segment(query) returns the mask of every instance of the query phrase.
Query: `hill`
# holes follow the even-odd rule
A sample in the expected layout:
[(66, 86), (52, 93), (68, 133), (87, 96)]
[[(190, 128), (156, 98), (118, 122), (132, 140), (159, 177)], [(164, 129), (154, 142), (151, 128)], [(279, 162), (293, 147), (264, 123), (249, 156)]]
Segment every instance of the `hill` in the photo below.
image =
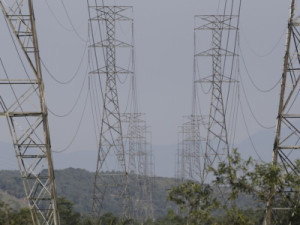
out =
[[(87, 214), (91, 212), (91, 204), (92, 206), (91, 198), (93, 189), (94, 173), (81, 169), (67, 168), (69, 169), (57, 170), (55, 171), (57, 195), (60, 197), (63, 196), (74, 203), (74, 210), (83, 214)], [(158, 217), (166, 215), (168, 210), (175, 207), (171, 203), (166, 200), (167, 196), (167, 190), (176, 185), (176, 179), (157, 177), (154, 180), (152, 197), (153, 201), (154, 216)], [(19, 171), (14, 171), (2, 170), (0, 172), (0, 198), (5, 201), (9, 196), (19, 202), (24, 202), (25, 194), (23, 188), (22, 181), (19, 174)], [(116, 214), (118, 214), (118, 204), (111, 199), (110, 205), (104, 205), (103, 211), (111, 211)], [(24, 207), (24, 204), (15, 204), (15, 207)], [(6, 193), (6, 197), (2, 197), (1, 193)], [(134, 179), (130, 179), (134, 182)], [(134, 193), (137, 190), (133, 190)]]

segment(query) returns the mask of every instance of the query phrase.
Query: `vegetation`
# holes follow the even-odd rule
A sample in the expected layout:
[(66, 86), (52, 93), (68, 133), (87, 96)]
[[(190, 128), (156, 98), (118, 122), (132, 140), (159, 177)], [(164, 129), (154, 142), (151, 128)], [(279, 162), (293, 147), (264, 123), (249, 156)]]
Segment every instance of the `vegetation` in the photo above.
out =
[[(289, 220), (293, 224), (300, 224), (299, 186), (300, 182), (300, 177), (295, 173), (286, 173), (285, 168), (279, 164), (275, 166), (271, 163), (263, 163), (255, 162), (251, 157), (247, 160), (243, 160), (235, 148), (229, 157), (227, 162), (220, 162), (217, 168), (209, 168), (216, 178), (213, 182), (215, 187), (221, 188), (222, 198), (215, 198), (216, 194), (209, 185), (202, 185), (192, 182), (188, 182), (172, 189), (169, 192), (169, 199), (179, 205), (182, 213), (186, 218), (187, 224), (194, 225), (204, 224), (205, 225), (254, 225), (262, 224), (264, 212), (264, 207), (273, 194), (272, 190), (275, 186), (280, 191), (275, 197), (274, 207), (279, 206), (287, 206), (293, 210), (277, 213), (276, 225), (284, 225), (289, 224)], [(257, 204), (252, 208), (250, 205), (244, 209), (238, 206), (238, 199), (245, 194), (257, 200)], [(296, 161), (295, 164), (299, 169), (300, 162)], [(226, 194), (223, 190), (229, 190)], [(285, 190), (292, 190), (287, 192)]]
[[(270, 163), (257, 162), (252, 159), (243, 160), (237, 150), (233, 150), (227, 162), (220, 162), (217, 168), (209, 168), (215, 178), (211, 184), (202, 184), (191, 181), (178, 185), (174, 179), (164, 178), (157, 178), (154, 187), (153, 200), (154, 198), (155, 217), (143, 222), (143, 225), (254, 225), (262, 224), (265, 206), (272, 193), (272, 187), (283, 191), (276, 196), (274, 206), (287, 206), (292, 209), (276, 215), (276, 225), (287, 225), (289, 220), (292, 225), (300, 224), (300, 206), (299, 202), (300, 178), (292, 173), (287, 174), (280, 164), (276, 166)], [(93, 173), (78, 169), (67, 169), (56, 172), (57, 189), (60, 196), (58, 203), (58, 208), (60, 213), (61, 225), (138, 225), (142, 222), (120, 218), (113, 205), (109, 206), (114, 210), (105, 212), (97, 224), (84, 212), (89, 212), (90, 202), (89, 202), (92, 186)], [(0, 225), (31, 224), (30, 212), (25, 208), (13, 209), (6, 203), (0, 200)], [(20, 180), (17, 172), (9, 171), (0, 171), (0, 188), (6, 190), (6, 192), (20, 198), (24, 197), (20, 190)], [(296, 161), (295, 165), (299, 168), (300, 162)], [(293, 190), (287, 192), (284, 190)]]
[[(55, 171), (56, 185), (57, 195), (60, 197), (64, 197), (74, 203), (73, 206), (75, 211), (83, 215), (87, 215), (91, 212), (93, 184), (94, 180), (94, 173), (81, 169), (67, 168), (69, 169), (59, 170)], [(15, 206), (12, 208), (17, 209), (26, 206), (25, 201), (25, 195), (23, 185), (18, 171), (0, 171), (0, 195), (0, 199), (4, 200), (9, 196)], [(153, 191), (152, 198), (155, 218), (162, 217), (167, 214), (170, 209), (174, 209), (174, 204), (167, 200), (168, 190), (177, 185), (177, 180), (170, 178), (155, 177), (153, 185)], [(112, 199), (111, 195), (107, 195), (108, 199), (108, 204), (104, 205), (103, 212), (112, 213), (119, 217), (118, 202)], [(131, 192), (135, 192), (136, 185), (131, 185)], [(1, 197), (2, 190), (6, 197)], [(132, 177), (132, 182), (136, 182)]]

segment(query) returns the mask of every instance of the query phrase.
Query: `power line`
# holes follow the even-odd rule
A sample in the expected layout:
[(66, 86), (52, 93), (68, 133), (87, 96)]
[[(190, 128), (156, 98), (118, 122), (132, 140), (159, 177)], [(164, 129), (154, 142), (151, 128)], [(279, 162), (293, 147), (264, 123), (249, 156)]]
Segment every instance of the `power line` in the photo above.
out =
[(76, 35), (81, 41), (86, 42), (88, 41), (84, 39), (79, 33), (75, 27), (68, 12), (67, 8), (64, 3), (63, 0), (60, 0), (61, 3), (65, 12), (69, 22), (73, 29)]
[(51, 150), (55, 153), (61, 153), (66, 151), (67, 150), (68, 150), (75, 140), (77, 136), (82, 123), (83, 119), (87, 104), (88, 100), (89, 92), (87, 92), (83, 109), (80, 119), (74, 134), (72, 138), (71, 139), (71, 140), (63, 149), (59, 150)]
[(239, 46), (240, 51), (243, 64), (247, 75), (253, 86), (259, 91), (263, 93), (266, 93), (270, 92), (276, 88), (279, 84), (281, 80), (281, 76), (280, 78), (271, 88), (267, 89), (263, 89), (259, 87), (255, 83), (251, 75), (250, 74), (245, 62), (245, 61), (241, 47)]
[(86, 81), (86, 77), (88, 76), (85, 76), (83, 83), (82, 81), (82, 85), (81, 87), (78, 95), (73, 105), (70, 110), (63, 114), (60, 114), (56, 113), (52, 110), (50, 109), (52, 108), (47, 107), (50, 113), (55, 116), (58, 117), (66, 117), (70, 115), (73, 111), (77, 105), (81, 96), (82, 92), (83, 92), (83, 88)]
[(242, 89), (245, 97), (246, 102), (251, 113), (251, 114), (256, 122), (261, 128), (266, 129), (273, 129), (275, 126), (276, 125), (272, 126), (266, 126), (264, 125), (260, 122), (259, 121), (255, 115), (249, 102), (245, 89), (243, 83), (241, 75), (240, 77)]
[(239, 98), (239, 102), (242, 114), (243, 121), (247, 132), (248, 137), (250, 141), (252, 147), (256, 154), (260, 160), (260, 161), (265, 162), (261, 157), (259, 153), (258, 152), (258, 151), (255, 146), (251, 136), (249, 130), (246, 120), (242, 104), (240, 99)]
[(77, 68), (75, 72), (71, 77), (71, 78), (65, 81), (62, 81), (56, 78), (53, 74), (48, 68), (44, 62), (41, 58), (40, 56), (40, 58), (41, 62), (47, 73), (53, 80), (60, 84), (68, 84), (72, 82), (77, 76), (79, 73), (81, 66), (82, 68), (83, 61), (85, 57), (86, 52), (88, 44), (88, 40), (85, 45), (85, 47), (79, 63)]
[(47, 7), (52, 15), (60, 26), (65, 30), (71, 32), (75, 31), (71, 28), (68, 28), (64, 25), (60, 21), (55, 14), (48, 2), (48, 0), (44, 0), (47, 6)]
[(284, 36), (285, 32), (285, 29), (284, 29), (281, 34), (279, 39), (278, 40), (270, 50), (263, 54), (260, 54), (256, 52), (250, 44), (248, 40), (246, 35), (243, 35), (243, 32), (241, 32), (243, 36), (246, 43), (250, 50), (255, 56), (263, 58), (264, 57), (268, 56), (273, 53), (276, 48), (277, 50), (277, 48), (279, 45), (281, 41)]

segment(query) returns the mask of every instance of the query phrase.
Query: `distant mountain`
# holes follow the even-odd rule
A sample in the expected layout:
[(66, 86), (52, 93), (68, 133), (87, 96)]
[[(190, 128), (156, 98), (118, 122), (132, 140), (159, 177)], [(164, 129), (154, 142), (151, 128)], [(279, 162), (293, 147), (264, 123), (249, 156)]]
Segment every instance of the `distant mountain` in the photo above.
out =
[(5, 202), (9, 204), (8, 205), (13, 209), (16, 209), (23, 208), (27, 207), (26, 199), (24, 198), (21, 199), (7, 193), (6, 191), (0, 190), (0, 199)]
[[(63, 169), (71, 167), (76, 168), (81, 168), (93, 172), (96, 170), (97, 151), (90, 151), (86, 150), (86, 151), (71, 152), (61, 153), (53, 153), (54, 169)], [(152, 147), (153, 155), (154, 155), (155, 173), (156, 176), (167, 177), (174, 177), (175, 171), (175, 162), (177, 151), (177, 145), (167, 145), (165, 146), (155, 145)]]
[(263, 161), (270, 162), (272, 158), (273, 147), (274, 137), (275, 139), (274, 129), (269, 129), (271, 130), (262, 130), (254, 134), (249, 138), (246, 139), (237, 145), (238, 150), (242, 157), (245, 158), (250, 156), (255, 159), (260, 159), (260, 157)]
[[(53, 156), (54, 168), (58, 170), (69, 168), (80, 168), (92, 172), (96, 171), (97, 150), (92, 151), (90, 150), (85, 150), (81, 151), (70, 151), (59, 153), (53, 152)], [(175, 171), (175, 160), (177, 152), (177, 145), (165, 145), (167, 146), (154, 145), (153, 149), (155, 168), (155, 175), (163, 177), (174, 177)], [(1, 154), (0, 161), (0, 170), (18, 170), (17, 161), (13, 147), (11, 143), (0, 142), (0, 150)]]
[[(262, 130), (251, 136), (251, 140), (248, 138), (236, 145), (243, 158), (250, 156), (254, 158), (259, 159), (258, 155), (265, 161), (271, 161), (274, 137), (274, 129), (269, 130)], [(53, 152), (53, 157), (54, 167), (56, 170), (60, 170), (72, 167), (73, 168), (80, 168), (92, 172), (96, 171), (97, 150), (84, 150), (80, 151), (70, 151), (59, 153)], [(174, 177), (175, 173), (176, 158), (177, 152), (177, 143), (172, 145), (153, 145), (152, 149), (154, 157), (155, 175), (162, 177)], [(0, 170), (18, 170), (17, 163), (12, 145), (12, 144), (0, 142), (0, 149), (1, 153), (0, 162)], [(252, 146), (251, 141), (254, 143), (255, 149)]]

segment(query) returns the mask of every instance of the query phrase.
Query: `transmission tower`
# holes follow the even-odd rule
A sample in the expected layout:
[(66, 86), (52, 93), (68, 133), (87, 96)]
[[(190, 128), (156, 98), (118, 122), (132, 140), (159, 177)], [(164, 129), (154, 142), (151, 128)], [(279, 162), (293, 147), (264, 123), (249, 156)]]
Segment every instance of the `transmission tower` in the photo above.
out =
[(48, 123), (48, 116), (44, 93), (44, 85), (42, 77), (37, 36), (36, 31), (34, 11), (32, 0), (17, 0), (11, 1), (0, 1), (0, 6), (5, 17), (14, 42), (17, 41), (20, 47), (19, 51), (23, 51), (27, 64), (23, 62), (24, 70), (23, 74), (15, 75), (13, 77), (8, 74), (1, 59), (3, 71), (5, 78), (0, 80), (1, 88), (0, 104), (2, 109), (1, 116), (5, 116), (7, 119), (19, 167), (25, 190), (25, 192), (34, 225), (38, 225), (42, 224), (49, 225), (60, 225), (57, 207), (57, 201), (54, 178), (54, 173), (51, 152), (51, 147)]
[[(282, 164), (286, 173), (299, 176), (300, 172), (295, 163), (294, 162), (295, 159), (299, 159), (299, 152), (300, 146), (299, 142), (300, 134), (300, 127), (299, 100), (298, 96), (300, 89), (299, 83), (300, 79), (300, 57), (299, 53), (300, 35), (300, 22), (299, 18), (300, 10), (299, 12), (300, 0), (292, 0), (291, 5), (290, 16), (288, 26), (286, 48), (284, 59), (279, 106), (277, 120), (277, 125), (273, 151), (273, 164), (275, 165)], [(293, 190), (288, 190), (273, 186), (271, 190), (271, 197), (267, 205), (267, 209), (264, 222), (264, 225), (269, 225), (276, 224), (276, 215), (282, 212), (288, 212), (292, 217), (293, 209), (292, 200), (295, 200), (293, 196), (288, 196), (293, 193)], [(287, 205), (283, 205), (275, 201), (277, 196), (280, 196), (289, 200)]]
[[(201, 86), (209, 84), (210, 102), (208, 116), (206, 123), (206, 144), (204, 152), (203, 179), (205, 180), (208, 173), (208, 166), (215, 166), (219, 161), (225, 161), (231, 147), (229, 142), (228, 123), (226, 116), (229, 103), (229, 96), (232, 83), (236, 83), (236, 80), (232, 78), (234, 62), (233, 61), (237, 56), (235, 52), (237, 27), (238, 16), (230, 15), (201, 15), (199, 16), (195, 16), (195, 35), (201, 31), (203, 36), (208, 38), (211, 43), (207, 42), (205, 46), (210, 45), (210, 49), (206, 49), (199, 51), (199, 47), (196, 47), (195, 58), (196, 64), (201, 59), (200, 65), (202, 76), (200, 74), (201, 79), (195, 81), (195, 83), (200, 83)], [(212, 67), (207, 67), (209, 60), (211, 60)], [(210, 30), (211, 36), (206, 33)], [(233, 60), (228, 60), (229, 56)], [(228, 85), (223, 84), (228, 83)]]
[(109, 194), (119, 205), (124, 217), (132, 217), (132, 209), (128, 186), (128, 167), (126, 163), (126, 158), (123, 140), (123, 135), (120, 111), (117, 83), (118, 76), (122, 74), (133, 74), (125, 67), (120, 65), (120, 57), (125, 56), (123, 50), (127, 48), (131, 49), (132, 45), (126, 41), (118, 40), (118, 34), (116, 26), (122, 23), (133, 23), (133, 19), (127, 14), (132, 12), (132, 7), (124, 6), (113, 6), (103, 5), (101, 0), (97, 6), (97, 0), (93, 5), (89, 5), (91, 43), (90, 48), (93, 53), (92, 64), (95, 68), (90, 73), (90, 75), (98, 76), (98, 79), (101, 79), (100, 75), (105, 74), (104, 94), (100, 80), (100, 86), (103, 103), (103, 109), (100, 130), (100, 134), (98, 150), (97, 167), (95, 177), (93, 200), (92, 210), (96, 218), (100, 217), (103, 208), (111, 203), (106, 201)]
[(131, 197), (133, 204), (134, 208), (133, 212), (136, 219), (140, 221), (145, 221), (150, 218), (154, 218), (153, 217), (152, 192), (153, 180), (154, 175), (152, 154), (151, 139), (151, 134), (149, 131), (145, 120), (143, 119), (145, 115), (141, 113), (122, 113), (122, 122), (124, 138), (125, 147), (127, 155), (128, 161), (128, 170), (130, 173), (129, 177), (131, 185), (133, 185), (136, 191)]
[(178, 147), (177, 170), (177, 174), (176, 178), (181, 182), (184, 182), (189, 180), (202, 181), (203, 179), (203, 160), (204, 154), (202, 146), (203, 142), (204, 144), (204, 139), (200, 135), (200, 128), (205, 125), (202, 116), (193, 114), (189, 116), (184, 117), (185, 121), (182, 126), (180, 126)]

